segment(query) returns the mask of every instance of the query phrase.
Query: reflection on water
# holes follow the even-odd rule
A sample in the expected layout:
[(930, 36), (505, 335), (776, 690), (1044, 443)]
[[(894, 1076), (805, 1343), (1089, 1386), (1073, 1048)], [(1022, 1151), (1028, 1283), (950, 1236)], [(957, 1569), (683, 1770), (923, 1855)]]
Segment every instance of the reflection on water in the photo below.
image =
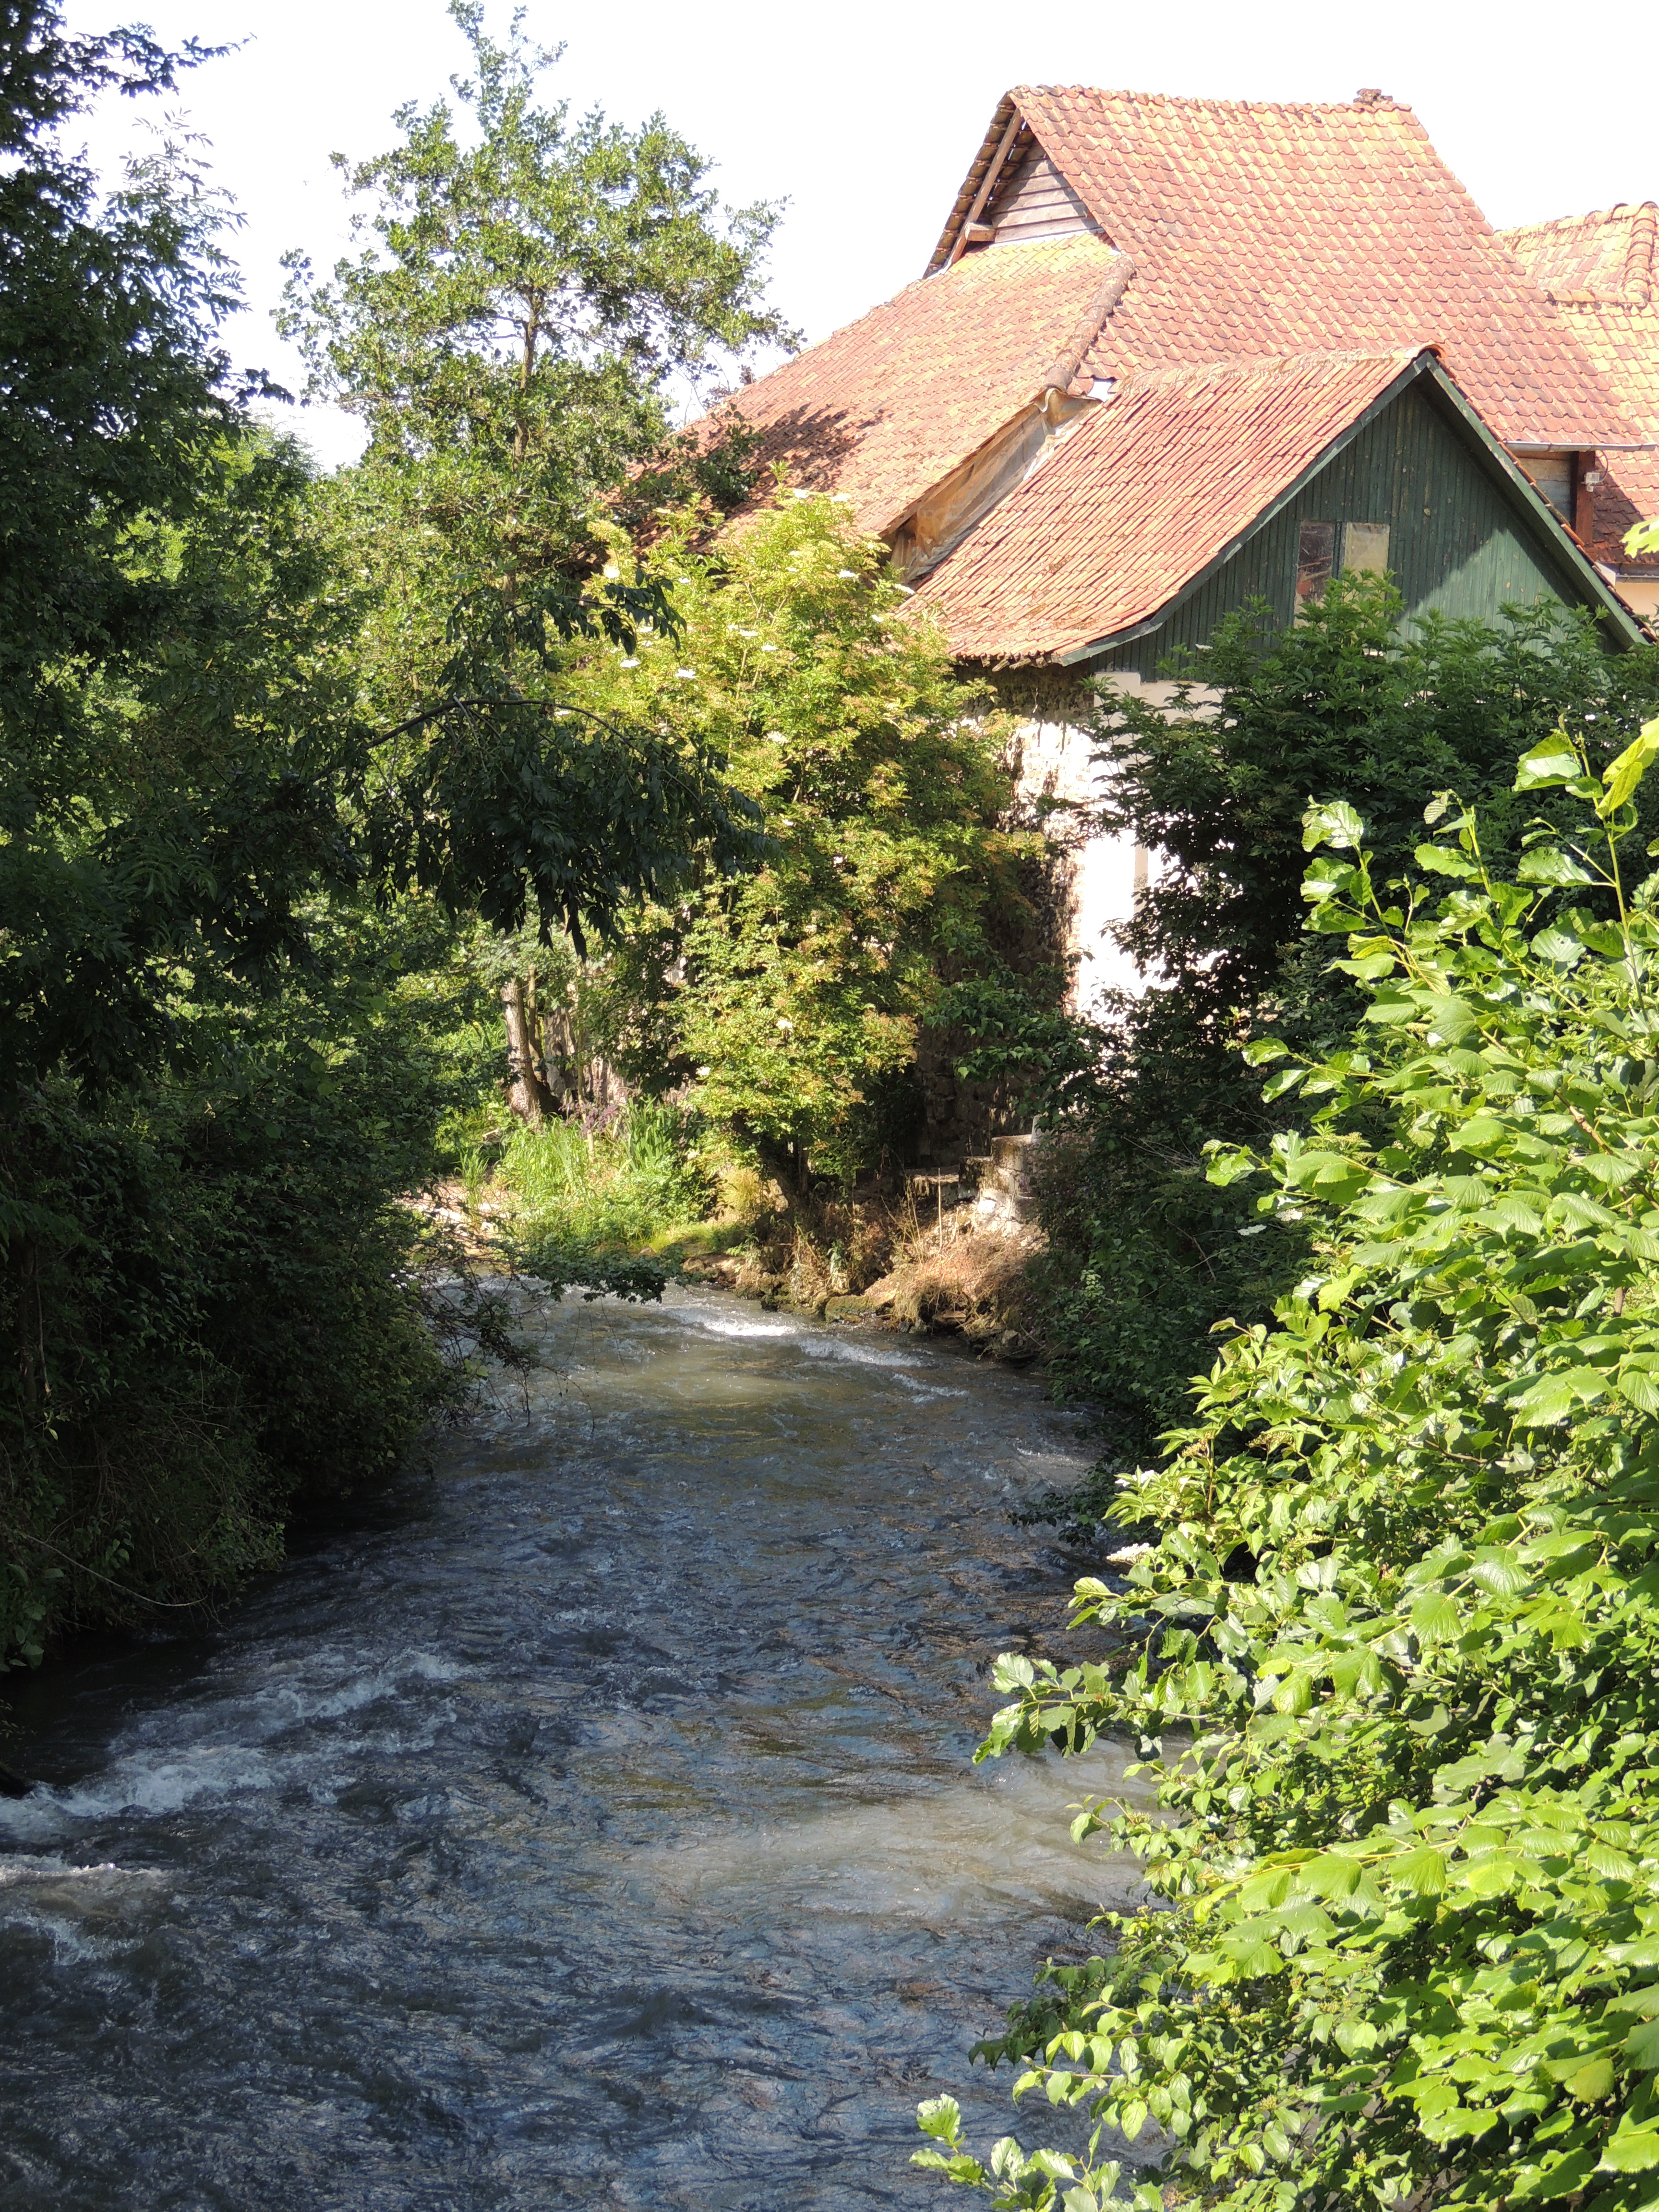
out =
[(1007, 2130), (1007, 2077), (968, 2072), (967, 2054), (1048, 1953), (1078, 1948), (1077, 1920), (1129, 1894), (1131, 1872), (1071, 1845), (1066, 1805), (1114, 1778), (1111, 1759), (970, 1765), (993, 1654), (1054, 1637), (1074, 1564), (1006, 1522), (1008, 1503), (1082, 1468), (1074, 1429), (1031, 1383), (932, 1348), (759, 1314), (720, 1294), (690, 1292), (657, 1309), (554, 1308), (529, 1405), (505, 1400), (369, 1528), (319, 1546), (263, 1587), (220, 1633), (191, 1646), (91, 1658), (21, 1686), (10, 1758), (50, 1785), (0, 1808), (0, 2197), (8, 2211), (523, 2212), (558, 2205), (759, 2211), (939, 2203), (939, 2185), (908, 2170), (916, 2100), (945, 2087), (962, 2096), (977, 2139)]

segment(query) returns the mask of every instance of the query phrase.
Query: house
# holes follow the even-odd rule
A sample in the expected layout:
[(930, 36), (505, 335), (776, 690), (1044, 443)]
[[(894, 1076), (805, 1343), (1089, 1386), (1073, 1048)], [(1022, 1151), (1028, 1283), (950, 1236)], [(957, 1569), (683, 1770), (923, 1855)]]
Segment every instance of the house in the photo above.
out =
[[(1634, 440), (1576, 456), (1579, 492), (1591, 496), (1574, 514), (1579, 535), (1627, 604), (1646, 620), (1659, 613), (1659, 554), (1632, 560), (1624, 550), (1624, 536), (1634, 522), (1659, 517), (1659, 303), (1654, 300), (1656, 240), (1659, 236), (1659, 208), (1651, 201), (1498, 234), (1575, 337), (1594, 370), (1623, 412)], [(1557, 482), (1547, 487), (1559, 505), (1566, 494), (1565, 455), (1538, 458), (1529, 464), (1538, 475), (1553, 462)]]
[[(1285, 619), (1344, 568), (1390, 569), (1413, 620), (1433, 610), (1496, 619), (1504, 605), (1549, 598), (1591, 611), (1611, 651), (1627, 647), (1659, 601), (1659, 567), (1627, 562), (1619, 538), (1638, 513), (1659, 513), (1659, 309), (1651, 305), (1652, 207), (1499, 235), (1440, 161), (1411, 110), (1371, 90), (1341, 106), (1284, 106), (1165, 98), (1079, 88), (1019, 87), (1001, 100), (948, 214), (926, 272), (896, 296), (733, 397), (793, 482), (842, 495), (943, 626), (958, 659), (1022, 716), (1024, 787), (1079, 799), (1095, 787), (1084, 679), (1147, 690), (1171, 649), (1200, 643), (1227, 611), (1265, 597)], [(1073, 860), (1072, 943), (1089, 961), (1081, 991), (1137, 981), (1108, 933), (1145, 882), (1147, 856), (1102, 839)]]

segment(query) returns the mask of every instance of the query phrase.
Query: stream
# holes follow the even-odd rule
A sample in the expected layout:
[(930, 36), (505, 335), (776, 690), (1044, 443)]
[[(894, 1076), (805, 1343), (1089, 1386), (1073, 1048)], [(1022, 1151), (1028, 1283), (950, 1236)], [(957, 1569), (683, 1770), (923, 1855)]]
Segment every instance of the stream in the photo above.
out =
[(213, 1630), (184, 1641), (84, 1648), (9, 1689), (18, 1732), (0, 1749), (40, 1786), (0, 1808), (0, 2206), (28, 2212), (522, 2212), (568, 2206), (800, 2212), (977, 2202), (909, 2167), (917, 2100), (947, 2090), (962, 2099), (971, 2142), (1064, 2141), (1064, 2121), (968, 2058), (1046, 1956), (1082, 1954), (1081, 1920), (1133, 1895), (1133, 1870), (1069, 1841), (1067, 1804), (1116, 1780), (1115, 1759), (969, 1761), (994, 1703), (987, 1664), (1011, 1647), (1063, 1652), (1064, 1597), (1082, 1562), (1006, 1516), (1011, 1503), (1085, 1471), (1089, 1446), (1036, 1382), (918, 1340), (769, 1314), (715, 1291), (672, 1290), (661, 1308), (568, 1302), (536, 1312), (544, 1364), (355, 1521), (311, 1538)]

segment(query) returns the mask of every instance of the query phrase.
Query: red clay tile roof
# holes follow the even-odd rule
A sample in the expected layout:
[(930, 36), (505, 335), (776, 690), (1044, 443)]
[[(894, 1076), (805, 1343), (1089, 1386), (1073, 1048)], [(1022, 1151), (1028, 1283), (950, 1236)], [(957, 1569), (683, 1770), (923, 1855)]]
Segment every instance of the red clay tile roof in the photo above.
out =
[(1259, 518), (1369, 406), (1423, 358), (1412, 349), (1377, 355), (1331, 354), (1138, 373), (1125, 380), (1112, 399), (1085, 415), (1069, 437), (921, 584), (914, 604), (939, 613), (954, 653), (963, 658), (1009, 659), (1066, 654), (1155, 616)]
[(1651, 298), (1659, 209), (1650, 201), (1496, 233), (1497, 236), (1521, 264), (1534, 284), (1558, 302), (1622, 301), (1630, 305), (1646, 306)]
[[(1017, 108), (1109, 241), (1133, 258), (1136, 272), (1087, 364), (1096, 374), (1331, 349), (1372, 350), (1435, 345), (1476, 409), (1504, 441), (1583, 446), (1629, 434), (1565, 318), (1529, 283), (1462, 186), (1442, 163), (1411, 110), (1380, 98), (1342, 106), (1285, 106), (1179, 99), (1079, 88), (1017, 87), (999, 111), (993, 133)], [(963, 188), (934, 259), (949, 252), (973, 191)], [(956, 270), (1017, 249), (994, 245), (969, 250)]]
[[(1498, 236), (1538, 285), (1553, 296), (1560, 315), (1626, 418), (1629, 438), (1659, 441), (1659, 304), (1654, 301), (1656, 245), (1659, 240), (1659, 208), (1648, 202), (1498, 233)], [(1659, 560), (1651, 556), (1633, 563), (1623, 550), (1623, 536), (1634, 522), (1659, 515), (1659, 446), (1645, 452), (1611, 450), (1597, 456), (1603, 482), (1595, 495), (1595, 527), (1589, 548), (1595, 558), (1625, 570), (1659, 571)]]
[(994, 255), (971, 255), (939, 279), (921, 282), (732, 396), (732, 404), (764, 434), (757, 459), (786, 465), (794, 484), (849, 495), (860, 526), (876, 535), (893, 530), (921, 497), (1052, 384), (1070, 382), (1106, 311), (1121, 258), (1091, 235), (1007, 246)]

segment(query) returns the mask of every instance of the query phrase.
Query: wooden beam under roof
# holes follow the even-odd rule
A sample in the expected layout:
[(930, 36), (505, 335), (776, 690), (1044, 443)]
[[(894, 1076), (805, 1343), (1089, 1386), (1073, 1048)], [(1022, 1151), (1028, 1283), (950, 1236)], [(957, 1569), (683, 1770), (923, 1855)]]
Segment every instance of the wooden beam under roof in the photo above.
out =
[(1023, 118), (1016, 106), (1011, 114), (964, 218), (957, 227), (945, 266), (953, 265), (972, 240), (970, 235), (975, 229), (985, 228), (979, 220), (1007, 162), (1009, 155), (1024, 127)]
[(969, 168), (925, 272), (929, 276), (948, 265), (956, 258), (954, 250), (960, 232), (984, 205), (981, 190), (1004, 146), (1011, 120), (1017, 125), (1022, 119), (1012, 94), (1006, 94), (999, 103), (980, 149)]

